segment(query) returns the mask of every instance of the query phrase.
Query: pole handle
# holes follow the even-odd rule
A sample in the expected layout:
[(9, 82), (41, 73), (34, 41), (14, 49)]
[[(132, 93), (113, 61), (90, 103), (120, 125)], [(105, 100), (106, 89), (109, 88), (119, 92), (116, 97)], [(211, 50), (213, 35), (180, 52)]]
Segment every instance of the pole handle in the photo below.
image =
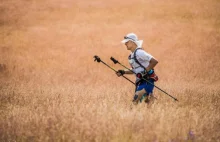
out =
[(110, 59), (115, 63), (113, 64), (117, 64), (119, 62), (117, 60), (112, 57)]
[(99, 62), (97, 63), (101, 62), (101, 60), (97, 55), (94, 56), (95, 60), (93, 60)]

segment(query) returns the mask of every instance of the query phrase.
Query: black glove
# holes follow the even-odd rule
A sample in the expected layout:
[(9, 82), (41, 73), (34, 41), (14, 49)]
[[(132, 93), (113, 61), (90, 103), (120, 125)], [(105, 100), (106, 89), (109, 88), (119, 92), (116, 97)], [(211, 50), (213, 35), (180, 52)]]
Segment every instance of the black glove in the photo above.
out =
[(124, 75), (125, 73), (125, 71), (123, 70), (118, 70), (117, 73), (121, 73), (119, 74)]

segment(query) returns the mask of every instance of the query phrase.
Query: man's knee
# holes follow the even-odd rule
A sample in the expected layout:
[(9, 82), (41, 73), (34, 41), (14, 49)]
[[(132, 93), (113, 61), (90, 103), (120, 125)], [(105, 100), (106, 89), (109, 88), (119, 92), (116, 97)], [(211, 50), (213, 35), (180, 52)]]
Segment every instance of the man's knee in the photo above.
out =
[(146, 93), (145, 89), (141, 89), (143, 90), (137, 91), (135, 92), (134, 101), (139, 101), (144, 94)]
[(140, 95), (142, 95), (146, 93), (145, 89), (141, 89), (143, 90), (137, 91), (134, 93), (139, 96)]

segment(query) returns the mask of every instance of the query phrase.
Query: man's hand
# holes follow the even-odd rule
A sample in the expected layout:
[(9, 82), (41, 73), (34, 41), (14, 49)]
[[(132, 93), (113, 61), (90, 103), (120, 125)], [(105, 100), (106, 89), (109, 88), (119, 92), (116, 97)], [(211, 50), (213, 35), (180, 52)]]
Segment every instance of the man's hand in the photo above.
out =
[(125, 71), (123, 70), (118, 70), (116, 73), (118, 77), (119, 77), (125, 74)]

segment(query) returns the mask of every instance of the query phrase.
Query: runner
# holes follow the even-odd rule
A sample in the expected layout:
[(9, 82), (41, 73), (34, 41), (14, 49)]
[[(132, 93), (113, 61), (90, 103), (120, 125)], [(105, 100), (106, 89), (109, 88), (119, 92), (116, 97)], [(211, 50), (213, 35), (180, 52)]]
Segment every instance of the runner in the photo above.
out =
[[(123, 42), (126, 46), (128, 48), (126, 49), (131, 51), (131, 53), (128, 58), (130, 64), (132, 68), (130, 69), (133, 71), (127, 70), (119, 70), (116, 72), (117, 76), (121, 76), (125, 74), (136, 74), (136, 85), (134, 98), (133, 103), (136, 105), (142, 98), (142, 97), (146, 95), (145, 100), (146, 103), (149, 103), (154, 100), (153, 92), (154, 86), (154, 82), (158, 80), (158, 78), (156, 74), (154, 72), (154, 67), (157, 65), (158, 61), (151, 55), (142, 49), (142, 45), (143, 41), (138, 39), (137, 35), (133, 33), (130, 33), (126, 35), (122, 41), (122, 44)], [(145, 80), (147, 80), (153, 84), (151, 84), (149, 83)], [(143, 77), (144, 79), (144, 80), (142, 79)]]

